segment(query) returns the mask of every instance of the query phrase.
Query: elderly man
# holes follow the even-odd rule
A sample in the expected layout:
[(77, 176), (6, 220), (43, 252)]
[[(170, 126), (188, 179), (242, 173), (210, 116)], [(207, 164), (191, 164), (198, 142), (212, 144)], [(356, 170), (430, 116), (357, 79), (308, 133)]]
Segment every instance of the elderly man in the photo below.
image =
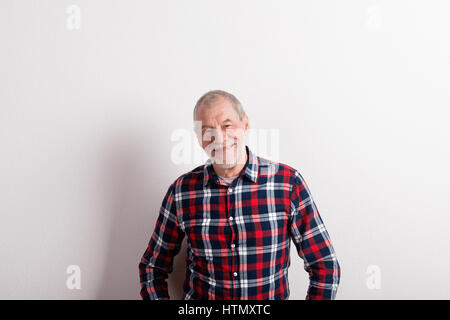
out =
[(244, 142), (249, 130), (248, 118), (235, 95), (219, 90), (206, 92), (198, 101), (193, 112), (198, 141), (209, 157), (206, 163), (180, 176), (170, 185), (162, 203), (154, 231), (139, 265), (141, 289), (140, 294), (143, 299), (169, 299), (166, 279), (173, 269), (173, 258), (179, 252), (183, 238), (187, 237), (186, 275), (183, 285), (183, 300), (209, 299), (254, 299), (289, 299), (288, 269), (290, 265), (290, 239), (294, 242), (298, 254), (302, 259), (310, 280), (306, 299), (335, 299), (341, 275), (340, 267), (329, 237), (307, 185), (299, 172), (290, 166), (265, 159), (254, 154)]

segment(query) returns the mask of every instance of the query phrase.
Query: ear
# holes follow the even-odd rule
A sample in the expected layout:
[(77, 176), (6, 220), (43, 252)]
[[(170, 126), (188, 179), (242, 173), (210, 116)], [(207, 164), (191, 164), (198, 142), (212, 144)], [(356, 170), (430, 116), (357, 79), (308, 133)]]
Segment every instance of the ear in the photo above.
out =
[(245, 115), (243, 120), (244, 124), (244, 135), (247, 136), (249, 132), (250, 128), (250, 125), (248, 120), (248, 116), (246, 115)]
[(198, 144), (199, 142), (200, 147), (202, 147), (202, 121), (196, 120), (194, 122), (194, 131), (197, 138)]

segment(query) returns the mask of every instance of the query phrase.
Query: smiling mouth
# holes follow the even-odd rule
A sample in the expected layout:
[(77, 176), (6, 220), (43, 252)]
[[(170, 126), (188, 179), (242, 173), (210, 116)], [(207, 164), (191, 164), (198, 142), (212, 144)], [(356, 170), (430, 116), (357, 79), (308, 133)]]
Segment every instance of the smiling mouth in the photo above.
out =
[(216, 150), (226, 149), (230, 149), (234, 147), (235, 145), (236, 147), (236, 143), (233, 143), (232, 145), (225, 147), (226, 146), (217, 148), (213, 149), (215, 150), (218, 151)]

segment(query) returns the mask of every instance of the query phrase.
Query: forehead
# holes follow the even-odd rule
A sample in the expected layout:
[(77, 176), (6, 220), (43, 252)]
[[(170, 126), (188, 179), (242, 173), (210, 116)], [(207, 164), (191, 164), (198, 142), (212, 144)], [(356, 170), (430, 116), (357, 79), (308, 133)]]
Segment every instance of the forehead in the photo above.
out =
[(226, 120), (235, 121), (239, 121), (239, 116), (236, 111), (232, 104), (227, 99), (221, 98), (216, 101), (210, 105), (206, 106), (201, 106), (197, 113), (197, 121), (202, 121), (202, 124), (207, 125), (213, 125), (217, 123), (221, 123)]

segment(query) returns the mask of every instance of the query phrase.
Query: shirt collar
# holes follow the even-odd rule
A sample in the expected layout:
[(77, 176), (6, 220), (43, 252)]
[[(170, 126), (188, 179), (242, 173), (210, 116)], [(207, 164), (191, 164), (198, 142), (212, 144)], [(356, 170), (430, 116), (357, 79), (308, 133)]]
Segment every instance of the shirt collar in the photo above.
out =
[[(253, 154), (249, 147), (246, 144), (246, 150), (248, 157), (247, 161), (243, 169), (239, 175), (241, 176), (243, 175), (247, 177), (251, 181), (255, 183), (257, 181), (259, 169), (259, 161), (257, 155)], [(203, 185), (206, 186), (209, 182), (218, 180), (217, 174), (215, 172), (212, 164), (212, 160), (209, 158), (206, 162), (204, 166), (204, 178)]]

